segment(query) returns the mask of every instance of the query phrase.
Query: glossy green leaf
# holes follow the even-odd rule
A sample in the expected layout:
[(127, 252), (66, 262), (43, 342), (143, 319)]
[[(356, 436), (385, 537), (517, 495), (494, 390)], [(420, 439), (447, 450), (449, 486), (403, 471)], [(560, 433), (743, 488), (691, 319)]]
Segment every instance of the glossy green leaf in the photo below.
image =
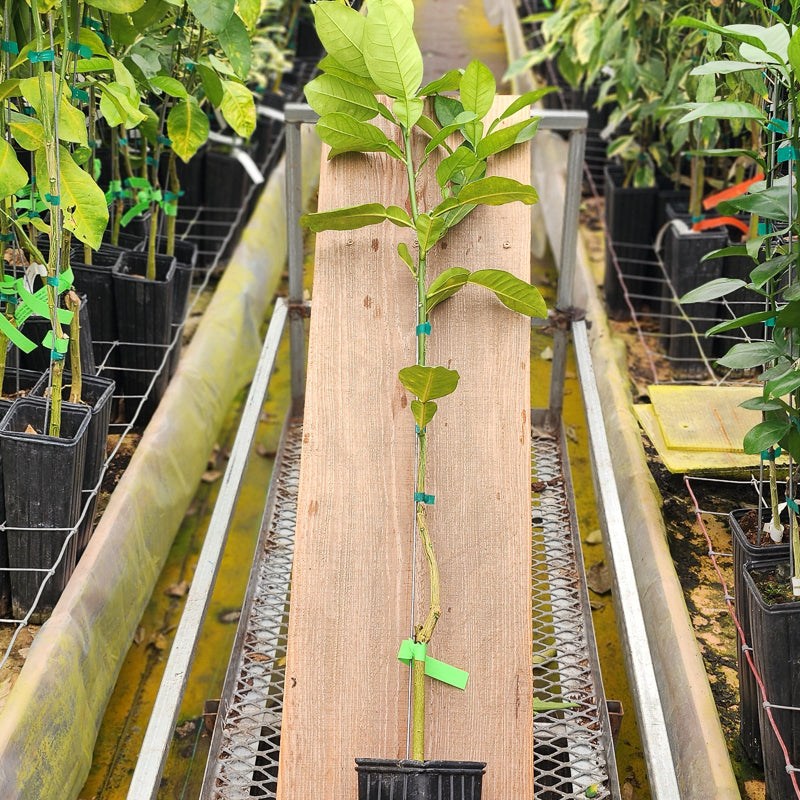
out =
[(371, 0), (364, 30), (363, 52), (366, 65), (371, 77), (384, 93), (393, 98), (413, 98), (422, 84), (423, 64), (422, 56), (406, 12), (396, 0)]
[(436, 306), (456, 293), (466, 284), (470, 274), (469, 270), (459, 267), (452, 267), (441, 273), (437, 278), (433, 280), (428, 288), (426, 296), (426, 313), (429, 314)]
[(150, 80), (150, 85), (159, 90), (174, 98), (182, 99), (187, 97), (187, 93), (186, 89), (182, 83), (176, 79), (165, 75), (157, 75)]
[[(342, 66), (335, 61), (330, 55), (326, 55), (319, 63), (319, 69), (326, 74), (336, 75), (344, 80), (366, 89), (374, 95), (380, 94), (381, 90), (369, 76), (364, 76), (358, 75)], [(319, 0), (322, 2), (328, 1), (326, 0)], [(366, 73), (366, 66), (364, 70)]]
[(800, 29), (796, 29), (791, 37), (787, 47), (787, 54), (789, 63), (793, 71), (795, 76), (800, 76)]
[(362, 48), (366, 18), (356, 10), (334, 0), (321, 0), (310, 5), (315, 21), (316, 31), (324, 48), (331, 58), (342, 68), (362, 78), (371, 78), (365, 62)]
[(252, 31), (256, 28), (261, 11), (261, 4), (260, 0), (238, 0), (238, 12), (243, 21), (248, 29)]
[(433, 136), (426, 147), (425, 154), (428, 155), (445, 142), (448, 137), (460, 129), (464, 123), (474, 120), (476, 116), (471, 112), (464, 112), (455, 118), (453, 122), (437, 131)]
[(422, 115), (424, 107), (424, 101), (420, 98), (408, 98), (402, 97), (394, 100), (392, 104), (392, 112), (399, 123), (408, 131), (415, 125)]
[(479, 159), (485, 159), (492, 155), (505, 151), (517, 144), (525, 142), (533, 138), (537, 130), (539, 121), (537, 118), (532, 120), (524, 120), (489, 134), (478, 142), (476, 149), (476, 153)]
[(483, 287), (492, 291), (503, 304), (512, 310), (531, 317), (547, 318), (547, 310), (546, 305), (538, 289), (527, 282), (503, 270), (491, 269), (484, 269), (472, 273), (468, 279), (469, 283)]
[(789, 431), (790, 425), (789, 420), (768, 420), (758, 424), (745, 434), (743, 441), (743, 448), (745, 453), (754, 454), (759, 454), (763, 451), (777, 444), (784, 435)]
[(709, 61), (694, 68), (691, 72), (692, 75), (723, 74), (727, 74), (750, 70), (758, 70), (757, 66), (747, 61), (723, 60), (721, 61)]
[(719, 359), (719, 365), (733, 369), (748, 369), (766, 364), (781, 355), (781, 350), (774, 342), (742, 342), (734, 345), (723, 358)]
[(223, 88), (223, 97), (220, 106), (220, 110), (224, 118), (237, 134), (245, 138), (249, 138), (255, 129), (256, 123), (256, 112), (254, 98), (248, 87), (237, 81), (223, 80), (222, 84)]
[(724, 332), (738, 328), (743, 328), (750, 325), (765, 322), (774, 316), (774, 312), (770, 311), (763, 311), (759, 312), (755, 312), (720, 323), (707, 330), (705, 335), (709, 336)]
[(776, 320), (776, 325), (786, 328), (795, 328), (800, 327), (800, 302), (794, 301), (785, 306), (777, 315)]
[(716, 278), (688, 292), (681, 297), (679, 301), (682, 304), (689, 304), (697, 302), (705, 302), (722, 297), (747, 285), (745, 281), (739, 279), (729, 278)]
[(415, 365), (399, 370), (399, 378), (403, 386), (425, 404), (430, 400), (435, 399), (451, 394), (457, 386), (459, 378), (458, 372), (439, 366), (434, 367)]
[(28, 174), (25, 168), (21, 165), (11, 144), (0, 138), (0, 200), (12, 195), (28, 183)]
[(159, 126), (160, 122), (158, 117), (150, 107), (142, 103), (139, 107), (139, 111), (143, 114), (144, 118), (138, 127), (139, 130), (148, 142), (155, 145), (159, 130)]
[(767, 382), (764, 388), (765, 396), (772, 398), (778, 398), (786, 396), (800, 387), (800, 371), (793, 369), (781, 377)]
[[(107, 203), (104, 193), (89, 174), (76, 164), (66, 147), (59, 146), (60, 182), (60, 206), (63, 213), (63, 225), (78, 239), (94, 249), (99, 248), (109, 219)], [(43, 147), (35, 155), (36, 169), (39, 176), (48, 175), (45, 151)]]
[(730, 119), (734, 120), (751, 119), (766, 123), (766, 116), (760, 109), (750, 103), (731, 101), (714, 101), (707, 103), (688, 103), (684, 106), (692, 109), (677, 121), (683, 123), (706, 117), (718, 119)]
[(204, 28), (215, 34), (221, 33), (226, 27), (234, 14), (235, 0), (187, 0), (189, 8), (193, 14)]
[(555, 91), (557, 87), (552, 87), (548, 86), (525, 93), (516, 98), (506, 110), (499, 116), (498, 120), (503, 120), (508, 118), (523, 109), (536, 103), (543, 97)]
[[(788, 222), (789, 216), (789, 193), (785, 186), (777, 185), (721, 202), (717, 206), (718, 211), (723, 214), (736, 213), (740, 211), (748, 213), (756, 214), (765, 219)], [(796, 202), (796, 196), (794, 192), (792, 197)]]
[(445, 232), (445, 221), (441, 218), (433, 218), (428, 214), (424, 213), (418, 215), (416, 225), (416, 231), (421, 253), (424, 254), (428, 252), (441, 237)]
[(458, 69), (454, 69), (447, 72), (442, 77), (427, 84), (420, 89), (418, 93), (419, 96), (429, 96), (443, 92), (453, 92), (458, 91), (462, 75), (462, 71)]
[(307, 84), (304, 89), (306, 98), (311, 108), (321, 116), (331, 113), (344, 113), (359, 121), (367, 121), (377, 116), (379, 112), (378, 102), (372, 92), (365, 88), (347, 81), (336, 75), (323, 73)]
[(249, 76), (252, 55), (251, 50), (250, 37), (244, 22), (234, 13), (230, 18), (224, 29), (218, 33), (218, 40), (236, 75), (244, 81)]
[(377, 202), (355, 206), (341, 208), (328, 211), (304, 214), (300, 219), (300, 224), (315, 232), (327, 230), (351, 230), (379, 223), (388, 220), (401, 227), (410, 227), (411, 223), (406, 212), (396, 206), (385, 207)]
[(138, 126), (145, 118), (141, 110), (132, 102), (129, 94), (125, 87), (115, 81), (109, 84), (97, 83), (101, 91), (100, 98), (100, 109), (109, 124), (113, 126), (122, 125), (128, 129)]
[(437, 405), (434, 401), (423, 402), (416, 400), (411, 400), (411, 409), (415, 420), (420, 429), (424, 429), (430, 422), (433, 418), (437, 410)]
[[(139, 35), (139, 31), (134, 24), (131, 17), (125, 14), (111, 13), (108, 18), (109, 22), (108, 32), (114, 42), (123, 45), (131, 45), (135, 43)], [(80, 73), (80, 68), (77, 69)]]
[(112, 56), (109, 57), (113, 67), (115, 81), (123, 87), (127, 93), (132, 104), (137, 105), (139, 100), (139, 89), (133, 76), (129, 70), (122, 61)]
[[(59, 140), (77, 144), (87, 144), (87, 135), (84, 114), (77, 108), (71, 104), (65, 90), (59, 105)], [(41, 98), (38, 78), (26, 78), (20, 80), (18, 85), (22, 95), (34, 109), (41, 120), (46, 114), (51, 120), (54, 116), (54, 93), (51, 81), (45, 81), (45, 98)]]
[(116, 14), (125, 14), (134, 12), (141, 8), (144, 4), (146, 0), (86, 0), (87, 5), (96, 8)]
[(184, 162), (188, 162), (201, 146), (206, 142), (209, 132), (209, 120), (194, 98), (190, 97), (175, 104), (169, 111), (166, 122), (167, 126), (167, 134), (172, 143), (172, 149)]
[(442, 160), (437, 168), (436, 176), (438, 184), (443, 188), (452, 180), (453, 176), (475, 164), (477, 159), (474, 151), (466, 147), (459, 147), (453, 153)]
[(531, 186), (523, 184), (511, 178), (493, 176), (478, 180), (465, 186), (459, 193), (457, 197), (446, 199), (433, 210), (432, 216), (438, 216), (451, 209), (469, 204), (486, 205), (500, 205), (517, 201), (530, 205), (538, 202), (538, 195), (535, 189)]
[(461, 102), (455, 98), (442, 95), (437, 95), (434, 100), (434, 109), (436, 117), (442, 127), (451, 125), (460, 115), (464, 113), (465, 109)]
[(377, 127), (368, 123), (358, 121), (346, 114), (338, 113), (332, 113), (321, 117), (316, 126), (316, 130), (322, 141), (329, 145), (336, 154), (344, 152), (388, 152), (390, 143), (385, 134)]
[(197, 64), (195, 68), (200, 76), (203, 90), (206, 96), (213, 106), (218, 107), (222, 104), (224, 93), (222, 82), (218, 74), (211, 68), (205, 65)]
[(786, 268), (795, 258), (790, 254), (775, 257), (763, 262), (754, 268), (750, 274), (751, 281), (755, 288), (762, 288), (768, 281), (776, 276)]
[(416, 276), (416, 266), (409, 250), (408, 245), (404, 242), (400, 242), (397, 247), (398, 253), (401, 259), (408, 267), (412, 274)]
[(496, 83), (492, 73), (487, 66), (474, 59), (466, 68), (460, 84), (460, 97), (464, 110), (473, 112), (480, 121), (487, 114), (493, 103), (496, 91)]
[(750, 410), (767, 411), (778, 411), (785, 410), (784, 404), (779, 400), (773, 399), (767, 400), (760, 396), (751, 398), (739, 404), (743, 408)]

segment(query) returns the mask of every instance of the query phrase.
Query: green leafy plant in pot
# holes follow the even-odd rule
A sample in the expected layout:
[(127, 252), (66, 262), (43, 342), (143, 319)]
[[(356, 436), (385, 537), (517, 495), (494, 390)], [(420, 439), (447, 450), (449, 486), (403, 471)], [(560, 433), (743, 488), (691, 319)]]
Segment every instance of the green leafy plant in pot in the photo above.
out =
[[(536, 91), (514, 100), (497, 120), (485, 119), (495, 99), (496, 84), (489, 69), (476, 60), (463, 70), (454, 70), (422, 88), (423, 59), (412, 30), (413, 8), (410, 0), (371, 0), (366, 16), (334, 0), (322, 0), (312, 6), (317, 32), (329, 55), (319, 64), (324, 73), (306, 86), (306, 97), (320, 116), (316, 131), (330, 148), (330, 159), (345, 153), (383, 152), (395, 159), (407, 177), (407, 211), (400, 206), (371, 203), (304, 215), (300, 222), (314, 231), (347, 230), (388, 222), (416, 233), (416, 255), (403, 243), (397, 251), (416, 282), (416, 362), (400, 370), (399, 381), (414, 397), (411, 404), (417, 439), (415, 475), (415, 527), (428, 564), (429, 600), (427, 616), (414, 626), (414, 636), (402, 643), (399, 658), (411, 664), (413, 691), (412, 747), (410, 761), (358, 760), (360, 797), (372, 800), (393, 786), (397, 797), (428, 797), (452, 773), (463, 775), (464, 798), (479, 798), (483, 764), (468, 762), (425, 762), (425, 722), (426, 672), (440, 670), (445, 680), (463, 688), (467, 674), (431, 659), (427, 654), (441, 610), (438, 567), (425, 507), (434, 501), (426, 481), (428, 450), (427, 431), (437, 412), (437, 401), (455, 391), (460, 377), (456, 370), (427, 364), (426, 343), (431, 332), (430, 313), (468, 283), (489, 290), (511, 310), (533, 317), (546, 317), (546, 308), (538, 289), (502, 270), (484, 269), (472, 273), (461, 267), (451, 267), (429, 282), (426, 275), (427, 258), (433, 247), (479, 205), (499, 205), (515, 201), (531, 204), (538, 200), (535, 190), (510, 178), (486, 177), (487, 159), (533, 137), (538, 122), (529, 118), (502, 127), (500, 123), (535, 102), (542, 94)], [(433, 156), (443, 156), (435, 172), (442, 200), (428, 212), (420, 211), (416, 182)], [(417, 164), (412, 153), (412, 134), (428, 138), (423, 155)], [(397, 136), (388, 136), (369, 120), (382, 116)], [(460, 92), (459, 97), (446, 96), (444, 92)]]

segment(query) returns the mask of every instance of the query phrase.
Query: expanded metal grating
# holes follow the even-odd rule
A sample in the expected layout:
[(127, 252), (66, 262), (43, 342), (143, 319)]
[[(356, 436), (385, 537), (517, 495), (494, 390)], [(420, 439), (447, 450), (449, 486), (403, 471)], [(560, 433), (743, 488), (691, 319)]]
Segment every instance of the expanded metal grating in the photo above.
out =
[[(537, 800), (586, 797), (586, 790), (596, 785), (596, 798), (617, 798), (619, 794), (611, 741), (593, 645), (591, 621), (575, 522), (569, 510), (573, 495), (563, 468), (562, 444), (548, 433), (535, 436), (532, 449), (533, 523), (533, 562), (532, 579), (534, 659), (534, 691), (537, 701), (569, 701), (575, 708), (537, 712), (534, 717), (534, 763)], [(302, 430), (299, 420), (289, 424), (276, 465), (242, 616), (220, 704), (201, 796), (202, 800), (242, 800), (255, 797), (272, 798), (276, 795), (289, 604), (289, 590), (294, 538)]]

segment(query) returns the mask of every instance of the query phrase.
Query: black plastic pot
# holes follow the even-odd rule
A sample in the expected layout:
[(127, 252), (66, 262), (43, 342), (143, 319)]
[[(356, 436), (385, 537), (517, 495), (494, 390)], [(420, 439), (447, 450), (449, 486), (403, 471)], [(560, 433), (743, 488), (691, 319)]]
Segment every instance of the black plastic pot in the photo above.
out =
[[(688, 217), (680, 210), (668, 204), (667, 212), (674, 222), (665, 232), (663, 239), (663, 259), (667, 275), (678, 299), (687, 292), (713, 279), (721, 277), (724, 263), (723, 259), (702, 260), (709, 252), (729, 246), (728, 230), (724, 228), (699, 232), (692, 231)], [(683, 307), (683, 311), (692, 319), (692, 324), (698, 336), (694, 336), (691, 325), (682, 318), (677, 302), (669, 288), (665, 286), (663, 293), (661, 331), (669, 336), (665, 348), (670, 359), (673, 372), (678, 375), (689, 377), (706, 373), (706, 368), (700, 356), (701, 351), (709, 360), (714, 358), (715, 339), (703, 337), (703, 333), (719, 321), (718, 302), (694, 303)]]
[(482, 778), (486, 764), (481, 762), (424, 761), (356, 758), (356, 768), (358, 775), (358, 799), (364, 800), (481, 800)]
[[(2, 454), (12, 603), (12, 615), (21, 619), (37, 604), (31, 621), (42, 621), (48, 617), (61, 594), (75, 566), (78, 538), (69, 531), (77, 523), (81, 509), (81, 493), (90, 411), (88, 407), (69, 406), (62, 409), (61, 436), (56, 438), (45, 433), (50, 406), (43, 398), (25, 397), (15, 401), (0, 423), (0, 450)], [(48, 570), (54, 570), (37, 602), (37, 594)], [(36, 430), (35, 434), (26, 432), (29, 426)], [(16, 571), (34, 569), (43, 571)]]
[(113, 269), (114, 294), (120, 343), (119, 349), (118, 368), (114, 374), (118, 389), (124, 398), (125, 411), (129, 418), (140, 408), (138, 421), (144, 423), (148, 420), (164, 393), (168, 380), (166, 356), (172, 333), (173, 286), (176, 268), (175, 257), (156, 255), (156, 277), (154, 281), (146, 278), (147, 254), (140, 252), (126, 252)]
[(112, 271), (124, 250), (104, 243), (92, 256), (92, 264), (72, 263), (76, 289), (87, 297), (95, 363), (110, 366), (114, 364), (115, 355), (113, 344), (118, 338), (118, 332), (114, 299)]
[[(9, 354), (9, 365), (17, 365), (22, 369), (41, 372), (50, 368), (50, 351), (41, 345), (44, 338), (52, 326), (49, 319), (36, 315), (31, 315), (24, 322), (21, 327), (22, 332), (30, 339), (38, 345), (29, 354), (15, 348)], [(81, 372), (85, 375), (95, 375), (97, 370), (94, 353), (89, 301), (85, 294), (79, 293), (81, 304), (79, 311)], [(65, 361), (65, 369), (71, 369), (71, 355), (67, 353)]]
[[(738, 520), (750, 509), (739, 509), (731, 512), (729, 516), (732, 538), (734, 573), (734, 597), (737, 615), (747, 642), (751, 644), (752, 637), (750, 627), (748, 593), (745, 588), (744, 571), (746, 566), (754, 566), (789, 556), (789, 543), (773, 543), (767, 534), (763, 534), (762, 546), (753, 545), (746, 536)], [(761, 739), (759, 721), (761, 698), (755, 678), (743, 653), (741, 647), (737, 647), (737, 669), (739, 681), (740, 705), (740, 742), (747, 757), (756, 764), (762, 764)]]
[[(785, 744), (792, 764), (800, 764), (800, 714), (775, 706), (800, 707), (800, 679), (796, 668), (800, 660), (800, 602), (794, 602), (770, 605), (765, 601), (758, 587), (760, 577), (780, 564), (788, 570), (788, 559), (745, 568), (744, 577), (748, 600), (755, 662), (765, 686), (767, 697), (772, 705), (771, 712)], [(796, 800), (796, 794), (785, 766), (784, 755), (770, 724), (765, 709), (760, 707), (761, 738), (766, 795), (771, 800)]]
[[(623, 187), (623, 168), (608, 164), (604, 170), (605, 217), (607, 240), (604, 285), (605, 302), (608, 314), (612, 319), (621, 320), (630, 318), (630, 311), (625, 300), (625, 289), (636, 311), (651, 305), (661, 296), (656, 282), (657, 270), (652, 245), (655, 235), (655, 222), (657, 191), (656, 187)], [(614, 261), (614, 256), (622, 274), (621, 283)]]
[[(80, 404), (68, 403), (72, 374), (65, 372), (63, 378), (62, 401), (64, 407), (76, 407), (89, 406), (91, 413), (90, 421), (86, 435), (86, 451), (82, 483), (83, 501), (82, 506), (88, 504), (78, 531), (77, 558), (80, 558), (90, 539), (93, 531), (93, 519), (98, 497), (97, 493), (90, 497), (98, 482), (106, 457), (106, 448), (115, 384), (112, 379), (100, 376), (87, 376), (83, 378)], [(49, 396), (48, 374), (44, 374), (31, 393), (34, 396)]]

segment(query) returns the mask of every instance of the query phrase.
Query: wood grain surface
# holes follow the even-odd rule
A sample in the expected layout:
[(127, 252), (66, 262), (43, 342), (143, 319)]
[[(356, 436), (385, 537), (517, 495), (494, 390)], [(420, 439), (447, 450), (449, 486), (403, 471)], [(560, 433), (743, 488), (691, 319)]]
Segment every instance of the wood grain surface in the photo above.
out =
[[(355, 757), (406, 758), (409, 669), (395, 658), (401, 641), (411, 635), (415, 432), (407, 394), (396, 377), (399, 369), (414, 363), (415, 293), (412, 275), (397, 255), (397, 242), (413, 243), (410, 232), (387, 223), (354, 231), (324, 233), (317, 236), (306, 400), (279, 775), (279, 800), (356, 798)], [(438, 415), (429, 427), (429, 493), (436, 495), (427, 515), (441, 570), (442, 614), (428, 654), (471, 673), (466, 691), (429, 680), (426, 758), (487, 761), (483, 800), (533, 798), (530, 560), (529, 320), (506, 309), (491, 293), (469, 285), (433, 312), (427, 364), (456, 368), (462, 377), (456, 393), (439, 401)], [(530, 208), (516, 203), (500, 207), (479, 207), (429, 254), (429, 280), (447, 267), (502, 268), (529, 280)], [(324, 148), (318, 209), (324, 210), (367, 202), (404, 205), (406, 175), (401, 164), (382, 154), (351, 154), (326, 162)], [(525, 144), (490, 161), (490, 172), (530, 182), (530, 149)], [(432, 165), (419, 180), (422, 212), (440, 200)], [(427, 567), (418, 547), (416, 587), (417, 621), (426, 611)], [(489, 116), (492, 120), (511, 100), (501, 96)]]

